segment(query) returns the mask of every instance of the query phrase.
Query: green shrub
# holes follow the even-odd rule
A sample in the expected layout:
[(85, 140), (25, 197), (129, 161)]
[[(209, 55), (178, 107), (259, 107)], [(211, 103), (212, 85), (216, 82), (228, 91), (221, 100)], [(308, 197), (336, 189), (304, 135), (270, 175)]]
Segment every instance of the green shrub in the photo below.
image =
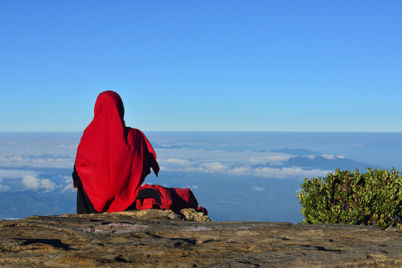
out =
[(384, 229), (391, 226), (401, 228), (402, 208), (402, 178), (394, 168), (389, 174), (388, 170), (373, 170), (368, 168), (366, 173), (360, 174), (358, 169), (352, 173), (348, 170), (344, 171), (336, 170), (335, 174), (330, 173), (322, 179), (321, 177), (309, 179), (305, 178), (301, 192), (297, 195), (302, 206), (301, 212), (304, 218), (303, 223), (310, 223), (314, 224), (323, 223), (342, 223), (357, 224), (374, 225)]

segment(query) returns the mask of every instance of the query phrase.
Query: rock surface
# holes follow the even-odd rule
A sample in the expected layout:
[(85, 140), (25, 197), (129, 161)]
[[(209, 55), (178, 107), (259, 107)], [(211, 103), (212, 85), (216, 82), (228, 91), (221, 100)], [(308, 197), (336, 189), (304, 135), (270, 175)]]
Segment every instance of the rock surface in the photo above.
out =
[(178, 215), (170, 211), (147, 210), (143, 211), (81, 215), (35, 216), (18, 220), (0, 220), (0, 267), (92, 267), (96, 266), (115, 267), (127, 266), (140, 267), (324, 267), (402, 267), (402, 231), (395, 229), (382, 230), (364, 226), (340, 225), (308, 225), (283, 223), (243, 222), (212, 222), (202, 214), (187, 210)]

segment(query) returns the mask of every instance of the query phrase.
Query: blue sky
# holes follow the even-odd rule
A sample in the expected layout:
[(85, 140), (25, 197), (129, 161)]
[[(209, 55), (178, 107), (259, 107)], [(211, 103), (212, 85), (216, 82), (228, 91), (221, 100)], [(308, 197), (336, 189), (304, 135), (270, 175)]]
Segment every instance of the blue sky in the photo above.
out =
[(402, 131), (402, 1), (381, 1), (234, 1), (43, 1), (1, 0), (0, 5), (0, 131), (82, 131), (92, 118), (95, 98), (103, 90), (117, 90), (125, 103), (127, 125), (149, 131)]

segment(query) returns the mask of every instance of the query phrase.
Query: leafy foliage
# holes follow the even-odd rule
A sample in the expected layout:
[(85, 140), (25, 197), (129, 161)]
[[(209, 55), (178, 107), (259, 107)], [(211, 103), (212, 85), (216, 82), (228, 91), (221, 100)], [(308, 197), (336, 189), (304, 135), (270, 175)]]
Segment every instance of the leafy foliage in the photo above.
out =
[(396, 170), (373, 170), (368, 168), (366, 173), (360, 174), (357, 168), (353, 173), (348, 170), (344, 171), (336, 170), (335, 174), (329, 173), (325, 178), (305, 178), (304, 182), (301, 186), (302, 190), (297, 196), (302, 206), (301, 212), (304, 218), (303, 223), (319, 224), (320, 223), (342, 223), (357, 224), (374, 225), (384, 229), (391, 226), (400, 228), (402, 215), (402, 178)]

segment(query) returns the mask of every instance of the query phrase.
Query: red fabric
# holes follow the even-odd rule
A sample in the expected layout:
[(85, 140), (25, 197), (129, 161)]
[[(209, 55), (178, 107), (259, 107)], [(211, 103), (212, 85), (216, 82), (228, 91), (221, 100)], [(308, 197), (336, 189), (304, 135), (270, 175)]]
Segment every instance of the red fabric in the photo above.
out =
[(151, 198), (140, 199), (136, 201), (136, 207), (138, 210), (145, 209), (153, 209), (151, 208), (169, 210), (172, 206), (172, 202), (173, 202), (169, 189), (159, 185), (152, 185), (146, 184), (142, 186), (141, 185), (140, 189), (152, 189), (156, 191), (160, 197), (161, 201), (161, 204), (157, 203), (155, 199)]
[(162, 209), (166, 210), (171, 209), (175, 211), (179, 211), (184, 208), (193, 208), (198, 211), (203, 212), (207, 215), (208, 214), (207, 210), (203, 207), (198, 207), (198, 202), (195, 197), (192, 191), (188, 188), (168, 188), (158, 185), (151, 185), (147, 184), (140, 187), (140, 189), (152, 189), (156, 191), (160, 197), (161, 201), (160, 205), (156, 200), (152, 198), (138, 199), (136, 202), (136, 210), (147, 209)]
[(99, 212), (109, 211), (107, 212), (123, 211), (129, 207), (135, 200), (140, 186), (149, 172), (151, 166), (157, 176), (159, 169), (156, 159), (156, 155), (149, 141), (141, 131), (131, 128), (125, 126), (124, 117), (124, 107), (121, 98), (116, 92), (110, 91), (105, 91), (98, 96), (95, 106), (93, 119), (84, 132), (77, 150), (77, 154), (75, 162), (75, 166), (85, 191), (94, 207)]

